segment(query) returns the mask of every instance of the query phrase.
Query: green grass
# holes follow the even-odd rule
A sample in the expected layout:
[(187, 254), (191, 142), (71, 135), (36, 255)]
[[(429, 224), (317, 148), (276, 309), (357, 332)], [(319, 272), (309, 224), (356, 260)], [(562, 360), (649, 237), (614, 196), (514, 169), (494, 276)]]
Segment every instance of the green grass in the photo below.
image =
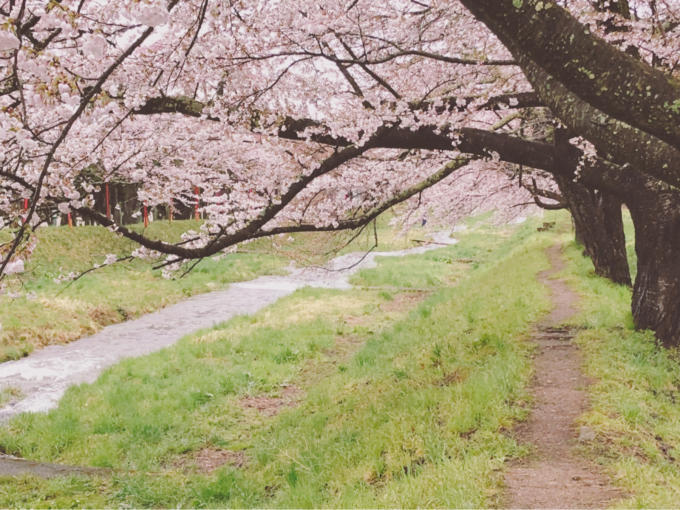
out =
[[(98, 226), (39, 228), (37, 235), (38, 243), (24, 274), (9, 278), (9, 287), (12, 292), (21, 291), (19, 297), (0, 296), (0, 362), (25, 356), (36, 348), (57, 343), (65, 343), (100, 330), (104, 326), (142, 315), (195, 294), (223, 288), (231, 282), (248, 280), (263, 274), (281, 274), (292, 259), (301, 263), (323, 263), (338, 252), (368, 250), (374, 245), (373, 230), (368, 229), (347, 245), (355, 234), (304, 234), (263, 239), (242, 245), (237, 252), (217, 258), (206, 258), (183, 279), (165, 280), (160, 272), (152, 269), (153, 263), (137, 259), (99, 269), (70, 284), (57, 284), (53, 279), (72, 272), (80, 273), (102, 263), (108, 253), (126, 257), (136, 247), (133, 243)], [(145, 233), (151, 237), (176, 242), (184, 231), (200, 229), (200, 221), (158, 221), (151, 223)], [(400, 235), (388, 225), (394, 215), (386, 214), (378, 218), (377, 229), (380, 250), (402, 249), (414, 245), (409, 238)], [(416, 230), (410, 234), (422, 237), (424, 232)], [(142, 230), (141, 225), (134, 225), (135, 229)]]
[(101, 508), (107, 505), (107, 499), (97, 491), (107, 486), (108, 482), (104, 480), (92, 479), (78, 476), (66, 477), (60, 477), (49, 480), (38, 479), (28, 476), (7, 478), (0, 486), (0, 499), (6, 501), (13, 501), (12, 506), (23, 508)]
[[(282, 235), (271, 238), (260, 239), (243, 245), (244, 250), (254, 253), (269, 253), (276, 254), (295, 261), (301, 264), (320, 264), (337, 255), (353, 252), (375, 249), (379, 251), (390, 251), (411, 248), (417, 243), (413, 240), (429, 240), (429, 229), (415, 227), (406, 232), (402, 232), (398, 225), (393, 225), (396, 216), (390, 211), (379, 216), (375, 221), (375, 225), (371, 224), (361, 231), (300, 233), (292, 235)], [(438, 226), (432, 225), (433, 230), (439, 230)]]
[[(152, 269), (152, 263), (137, 259), (99, 269), (70, 284), (53, 282), (56, 277), (73, 272), (79, 273), (102, 261), (109, 252), (123, 257), (133, 251), (133, 244), (101, 227), (83, 226), (78, 228), (54, 227), (39, 229), (37, 246), (25, 273), (10, 280), (10, 289), (23, 291), (19, 297), (0, 296), (0, 361), (22, 357), (36, 348), (55, 343), (63, 343), (97, 331), (104, 326), (152, 311), (194, 294), (222, 288), (231, 282), (250, 279), (259, 275), (281, 272), (288, 262), (282, 258), (267, 254), (229, 254), (218, 260), (206, 259), (184, 278), (173, 280), (164, 279), (159, 272)], [(183, 231), (197, 227), (197, 222), (158, 222), (151, 223), (149, 230), (150, 235), (168, 240), (177, 240)]]
[(487, 226), (457, 233), (456, 237), (461, 243), (454, 252), (445, 250), (430, 251), (420, 255), (413, 255), (402, 257), (377, 257), (380, 264), (380, 270), (376, 271), (372, 269), (362, 270), (350, 280), (354, 285), (370, 287), (377, 286), (390, 287), (388, 286), (433, 289), (449, 285), (457, 280), (468, 268), (476, 268), (482, 263), (489, 260), (491, 254), (498, 255), (493, 251), (502, 242), (512, 229), (495, 228)]
[(623, 210), (623, 216), (624, 232), (626, 240), (626, 245), (627, 257), (628, 257), (632, 281), (635, 280), (637, 265), (637, 259), (635, 249), (635, 238), (633, 222), (629, 212), (625, 207)]
[[(623, 507), (650, 508), (677, 507), (680, 496), (680, 379), (680, 358), (677, 351), (670, 351), (658, 346), (651, 331), (634, 331), (630, 308), (631, 290), (594, 275), (591, 262), (583, 256), (572, 242), (566, 252), (570, 263), (569, 277), (573, 286), (582, 296), (582, 313), (574, 322), (583, 329), (576, 338), (585, 355), (585, 370), (595, 382), (589, 389), (592, 409), (580, 418), (580, 423), (591, 427), (596, 433), (596, 440), (585, 448), (586, 452), (604, 466), (614, 482), (629, 495), (616, 505)], [(631, 257), (631, 267), (634, 268), (635, 258)]]
[[(46, 415), (22, 415), (0, 431), (0, 450), (42, 460), (113, 467), (116, 473), (110, 478), (65, 477), (47, 481), (29, 477), (0, 479), (0, 506), (113, 506), (376, 507), (399, 506), (475, 507), (499, 504), (504, 463), (525, 453), (505, 432), (528, 413), (529, 350), (522, 338), (525, 331), (547, 308), (545, 290), (535, 282), (535, 273), (546, 266), (542, 248), (556, 241), (565, 242), (568, 266), (563, 275), (582, 297), (582, 311), (572, 322), (581, 328), (576, 338), (584, 353), (584, 368), (595, 383), (588, 389), (592, 407), (578, 421), (596, 431), (596, 440), (581, 446), (583, 453), (598, 462), (627, 496), (616, 504), (622, 507), (676, 507), (680, 497), (680, 354), (658, 347), (650, 332), (634, 332), (630, 309), (630, 290), (595, 276), (591, 264), (570, 240), (567, 216), (553, 213), (546, 218), (557, 221), (556, 233), (536, 234), (532, 222), (512, 230), (495, 229), (474, 219), (471, 230), (457, 234), (462, 243), (420, 256), (381, 260), (378, 268), (360, 272), (352, 281), (362, 287), (348, 292), (304, 289), (251, 317), (238, 319), (186, 338), (175, 347), (112, 367), (96, 383), (71, 389), (57, 409)], [(187, 467), (204, 448), (244, 453), (246, 462), (241, 468), (225, 465), (210, 474)], [(244, 398), (281, 397), (291, 385), (297, 388), (300, 403), (271, 418), (243, 405)], [(280, 239), (291, 253), (303, 253), (306, 247), (328, 245), (324, 240)], [(630, 218), (624, 217), (632, 272), (635, 266)], [(255, 251), (269, 248), (262, 242), (247, 247)], [(405, 286), (430, 292), (399, 292)], [(401, 241), (387, 237), (389, 249)], [(418, 304), (415, 296), (430, 296)]]
[[(400, 506), (476, 507), (498, 503), (504, 462), (525, 453), (505, 432), (527, 413), (526, 383), (530, 375), (529, 350), (523, 338), (531, 324), (549, 308), (545, 289), (534, 276), (547, 265), (543, 249), (551, 242), (551, 236), (535, 236), (535, 225), (527, 224), (512, 231), (472, 233), (459, 244), (429, 253), (425, 271), (422, 258), (405, 259), (398, 274), (388, 263), (359, 276), (385, 289), (301, 290), (252, 317), (239, 317), (223, 325), (185, 338), (177, 345), (143, 358), (127, 360), (105, 372), (96, 383), (70, 388), (57, 409), (45, 414), (21, 415), (0, 431), (0, 449), (39, 460), (112, 467), (117, 473), (110, 479), (40, 481), (29, 477), (21, 480), (0, 479), (0, 506), (182, 506), (369, 507)], [(211, 474), (183, 469), (201, 450), (207, 448), (243, 452), (247, 461), (241, 468), (225, 465)], [(300, 403), (268, 417), (244, 405), (247, 399), (280, 397), (293, 385)], [(408, 284), (434, 287), (429, 296), (417, 305), (412, 293), (399, 293), (394, 289)], [(475, 260), (451, 273), (452, 262), (462, 258)], [(447, 277), (428, 281), (439, 272)], [(417, 276), (400, 280), (397, 274)]]
[(11, 387), (5, 387), (0, 390), (0, 406), (3, 406), (11, 401), (21, 399), (22, 393), (18, 388), (9, 386)]

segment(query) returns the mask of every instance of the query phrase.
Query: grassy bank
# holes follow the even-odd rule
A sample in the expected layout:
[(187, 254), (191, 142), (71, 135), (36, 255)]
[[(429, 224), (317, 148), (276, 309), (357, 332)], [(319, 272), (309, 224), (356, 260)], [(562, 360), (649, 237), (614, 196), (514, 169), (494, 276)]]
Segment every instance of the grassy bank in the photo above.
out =
[[(506, 433), (527, 414), (529, 404), (525, 388), (530, 372), (530, 351), (522, 339), (529, 325), (547, 309), (545, 290), (535, 282), (535, 273), (546, 266), (543, 248), (556, 242), (564, 243), (568, 266), (563, 275), (582, 297), (580, 314), (574, 320), (587, 374), (594, 382), (589, 389), (592, 407), (577, 423), (595, 431), (595, 440), (580, 445), (584, 454), (594, 459), (628, 495), (616, 504), (622, 507), (675, 507), (680, 499), (680, 357), (657, 346), (651, 333), (633, 331), (629, 290), (597, 277), (569, 234), (535, 232), (535, 224), (513, 230), (479, 227), (460, 234), (460, 244), (418, 256), (381, 260), (378, 269), (362, 271), (352, 279), (357, 288), (348, 292), (303, 289), (250, 318), (242, 317), (188, 337), (172, 348), (110, 368), (95, 384), (70, 389), (59, 408), (46, 415), (22, 415), (0, 431), (0, 450), (34, 459), (112, 468), (111, 477), (62, 477), (47, 481), (31, 477), (0, 479), (0, 506), (62, 507), (81, 506), (405, 507), (410, 506), (463, 507), (493, 506), (498, 503), (505, 463), (526, 453)], [(558, 231), (568, 231), (568, 217), (556, 214)], [(290, 253), (299, 253), (313, 241), (294, 239), (289, 244), (301, 243)], [(627, 218), (628, 245), (634, 272), (631, 224)]]
[[(64, 343), (97, 331), (104, 326), (141, 315), (175, 302), (187, 296), (223, 287), (230, 282), (253, 278), (260, 274), (281, 271), (287, 262), (282, 258), (265, 254), (231, 254), (220, 260), (207, 259), (191, 273), (182, 279), (168, 280), (152, 269), (153, 263), (137, 259), (108, 266), (92, 272), (72, 283), (55, 283), (55, 278), (73, 272), (80, 273), (102, 263), (108, 253), (113, 253), (120, 257), (129, 255), (134, 248), (133, 244), (101, 227), (83, 226), (77, 228), (53, 227), (39, 229), (37, 247), (26, 268), (26, 273), (11, 278), (9, 288), (18, 295), (0, 295), (0, 361), (19, 358), (37, 348), (56, 343)], [(148, 230), (150, 235), (166, 240), (178, 240), (182, 232), (198, 226), (197, 222), (159, 222), (152, 223)]]
[(45, 415), (21, 415), (0, 431), (0, 449), (39, 460), (110, 467), (114, 476), (88, 479), (68, 477), (45, 481), (29, 477), (0, 480), (0, 506), (265, 506), (286, 507), (417, 506), (462, 507), (491, 505), (498, 500), (504, 462), (523, 453), (505, 432), (527, 413), (526, 383), (530, 374), (529, 349), (522, 339), (530, 326), (548, 307), (545, 289), (534, 278), (547, 264), (543, 250), (552, 237), (535, 235), (535, 225), (528, 224), (511, 232), (484, 230), (462, 234), (460, 244), (398, 261), (398, 271), (391, 262), (358, 274), (354, 283), (367, 286), (349, 291), (301, 290), (252, 317), (237, 318), (219, 327), (187, 337), (175, 346), (143, 358), (128, 360), (108, 370), (96, 383), (70, 389), (57, 409)]
[[(73, 283), (55, 283), (55, 278), (73, 272), (79, 274), (103, 262), (107, 254), (112, 253), (120, 257), (129, 255), (136, 246), (131, 242), (101, 227), (83, 226), (77, 228), (53, 227), (38, 229), (38, 245), (23, 274), (9, 278), (9, 288), (14, 295), (0, 295), (0, 362), (24, 356), (36, 348), (57, 343), (65, 343), (97, 331), (105, 326), (153, 311), (195, 294), (223, 288), (231, 282), (248, 280), (263, 274), (281, 274), (291, 260), (301, 263), (322, 263), (337, 253), (370, 249), (374, 243), (374, 230), (367, 230), (349, 243), (352, 234), (309, 234), (277, 237), (243, 245), (240, 252), (203, 260), (187, 277), (171, 280), (163, 278), (160, 271), (153, 270), (154, 263), (138, 259), (115, 264), (87, 274)], [(151, 237), (176, 242), (184, 231), (199, 229), (201, 223), (194, 221), (157, 221), (150, 224), (146, 232)], [(414, 246), (409, 237), (400, 235), (388, 226), (391, 216), (386, 215), (379, 220), (377, 229), (380, 251)], [(424, 237), (424, 232), (417, 230), (411, 236)]]

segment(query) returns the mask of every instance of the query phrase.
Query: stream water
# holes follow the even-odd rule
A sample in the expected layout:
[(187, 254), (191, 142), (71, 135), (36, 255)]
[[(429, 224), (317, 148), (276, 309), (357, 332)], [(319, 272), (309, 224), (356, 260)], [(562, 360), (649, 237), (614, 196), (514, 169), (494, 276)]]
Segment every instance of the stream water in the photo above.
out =
[(242, 314), (252, 314), (300, 288), (307, 286), (340, 289), (350, 289), (349, 277), (362, 269), (376, 266), (376, 257), (392, 257), (423, 253), (457, 241), (444, 232), (432, 235), (434, 243), (406, 250), (387, 252), (353, 253), (337, 257), (324, 268), (294, 268), (286, 276), (264, 276), (253, 280), (231, 284), (226, 290), (201, 294), (136, 319), (105, 327), (95, 334), (64, 345), (49, 346), (21, 359), (0, 364), (0, 388), (12, 387), (20, 391), (21, 399), (10, 402), (0, 409), (0, 422), (22, 412), (40, 412), (55, 408), (68, 386), (94, 382), (103, 370), (125, 358), (145, 355), (171, 345), (184, 336), (199, 329), (208, 328)]

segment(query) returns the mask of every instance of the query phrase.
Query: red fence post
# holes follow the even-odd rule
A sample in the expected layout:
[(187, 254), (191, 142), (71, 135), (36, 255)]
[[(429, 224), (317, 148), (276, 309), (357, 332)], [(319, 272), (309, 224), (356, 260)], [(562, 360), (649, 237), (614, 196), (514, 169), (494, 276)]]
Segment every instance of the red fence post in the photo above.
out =
[(195, 219), (198, 220), (200, 219), (199, 206), (200, 201), (199, 194), (199, 188), (200, 187), (196, 186), (194, 188), (194, 192), (196, 196), (195, 211)]
[(109, 183), (107, 181), (105, 184), (105, 192), (106, 212), (106, 216), (110, 221), (111, 217), (110, 202)]
[(145, 202), (143, 207), (143, 211), (144, 227), (147, 228), (149, 224), (148, 213), (147, 203)]

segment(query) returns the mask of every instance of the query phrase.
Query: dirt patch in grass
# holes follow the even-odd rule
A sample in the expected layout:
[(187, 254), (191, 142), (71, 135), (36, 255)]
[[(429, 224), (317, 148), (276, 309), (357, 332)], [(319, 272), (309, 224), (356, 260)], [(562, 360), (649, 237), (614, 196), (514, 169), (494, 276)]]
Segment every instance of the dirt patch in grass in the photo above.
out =
[(236, 451), (209, 446), (196, 451), (189, 452), (172, 464), (174, 468), (184, 471), (193, 471), (205, 474), (211, 473), (221, 467), (227, 465), (238, 468), (242, 468), (246, 465), (248, 460), (244, 451)]
[(334, 362), (344, 361), (346, 357), (352, 354), (365, 342), (365, 338), (355, 335), (346, 335), (338, 335), (335, 339), (333, 347), (323, 352)]
[[(296, 380), (299, 386), (289, 385), (282, 388), (278, 395), (262, 395), (248, 396), (240, 399), (239, 404), (243, 409), (256, 411), (261, 415), (270, 417), (278, 414), (286, 408), (295, 407), (301, 400), (304, 392), (301, 388), (305, 388), (317, 383), (324, 377), (329, 375), (337, 370), (337, 365), (348, 360), (364, 343), (366, 338), (356, 335), (343, 334), (336, 337), (333, 347), (326, 349), (323, 353), (329, 358), (322, 362), (316, 361), (311, 361), (305, 365)], [(429, 292), (403, 292), (395, 295), (394, 299), (382, 304), (380, 308), (383, 313), (403, 313), (413, 308), (429, 294)], [(360, 316), (354, 315), (346, 315), (342, 320), (347, 324), (354, 326), (364, 326), (375, 320), (375, 316), (365, 314)]]
[(414, 307), (432, 293), (428, 291), (417, 290), (419, 291), (414, 291), (402, 292), (395, 295), (393, 299), (381, 304), (380, 307), (385, 313), (403, 312)]
[[(308, 363), (301, 372), (299, 380), (304, 388), (316, 384), (325, 377), (335, 372), (338, 366), (347, 362), (359, 351), (368, 338), (364, 335), (350, 334), (342, 334), (336, 337), (333, 346), (323, 351), (327, 359), (323, 362)], [(381, 319), (390, 315), (396, 316), (407, 313), (414, 308), (431, 293), (427, 291), (418, 291), (416, 292), (402, 292), (394, 295), (392, 300), (380, 304), (379, 312)], [(345, 323), (354, 326), (365, 326), (376, 320), (376, 315), (364, 315), (360, 316), (347, 316), (343, 318)]]
[(243, 409), (253, 409), (265, 416), (274, 416), (278, 414), (286, 408), (295, 407), (300, 400), (303, 392), (297, 386), (289, 385), (282, 389), (279, 396), (250, 396), (242, 398), (239, 403)]
[(469, 374), (468, 370), (457, 369), (444, 375), (438, 382), (438, 386), (449, 386), (463, 382), (468, 378)]
[(370, 316), (366, 315), (362, 316), (348, 315), (343, 318), (343, 322), (350, 326), (363, 326), (367, 324), (370, 320)]

